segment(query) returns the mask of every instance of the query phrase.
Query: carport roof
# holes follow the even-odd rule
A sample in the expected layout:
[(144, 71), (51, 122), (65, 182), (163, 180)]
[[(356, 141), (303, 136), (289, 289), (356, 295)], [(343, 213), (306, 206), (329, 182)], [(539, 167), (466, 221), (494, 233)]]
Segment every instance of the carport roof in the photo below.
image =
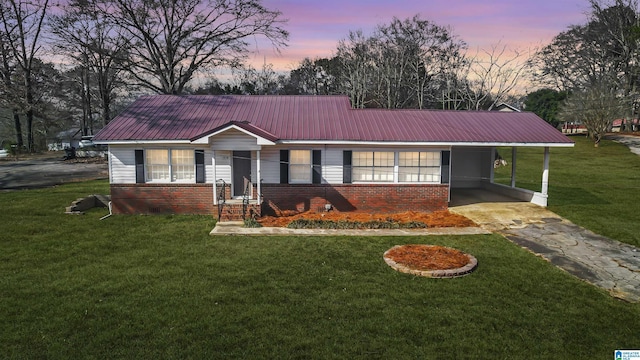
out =
[(262, 96), (154, 95), (141, 97), (127, 108), (94, 137), (94, 142), (106, 143), (155, 142), (192, 142), (210, 135), (219, 129), (233, 125), (278, 143), (380, 143), (454, 145), (569, 146), (573, 146), (573, 142), (542, 119), (530, 112), (451, 111), (433, 110), (412, 110), (352, 109), (347, 96)]

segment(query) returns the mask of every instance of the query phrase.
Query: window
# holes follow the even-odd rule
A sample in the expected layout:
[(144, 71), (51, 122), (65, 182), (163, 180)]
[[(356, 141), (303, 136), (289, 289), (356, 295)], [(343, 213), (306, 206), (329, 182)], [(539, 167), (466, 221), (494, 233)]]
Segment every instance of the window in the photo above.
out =
[(171, 181), (184, 181), (193, 180), (195, 175), (194, 166), (194, 150), (171, 150)]
[(398, 176), (399, 182), (420, 182), (439, 183), (441, 178), (440, 163), (440, 152), (399, 152), (398, 162), (399, 160)]
[(146, 181), (153, 182), (153, 181), (162, 182), (180, 182), (191, 181), (195, 179), (195, 162), (193, 150), (173, 149), (149, 149), (145, 151), (145, 167)]
[(353, 174), (353, 181), (374, 182), (394, 182), (394, 152), (353, 152), (352, 164)]
[(312, 170), (311, 151), (309, 150), (289, 150), (289, 183), (312, 183), (312, 175), (311, 168)]
[(169, 181), (169, 150), (153, 150), (146, 150), (145, 154), (146, 174), (146, 181)]

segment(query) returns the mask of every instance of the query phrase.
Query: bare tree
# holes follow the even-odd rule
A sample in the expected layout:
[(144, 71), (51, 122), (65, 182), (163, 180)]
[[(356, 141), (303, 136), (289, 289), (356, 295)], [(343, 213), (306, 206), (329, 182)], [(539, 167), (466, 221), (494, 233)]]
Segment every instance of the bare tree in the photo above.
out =
[(337, 51), (337, 55), (343, 72), (340, 80), (342, 83), (346, 93), (350, 96), (352, 108), (362, 108), (366, 107), (368, 100), (367, 95), (373, 71), (373, 61), (370, 50), (371, 44), (371, 40), (366, 38), (361, 30), (354, 32), (350, 32), (347, 40), (340, 40)]
[(0, 0), (0, 18), (2, 22), (1, 31), (13, 58), (21, 72), (21, 77), (23, 89), (22, 98), (22, 106), (27, 120), (27, 147), (30, 152), (34, 150), (33, 124), (34, 116), (34, 95), (33, 72), (34, 61), (41, 48), (40, 42), (46, 13), (49, 6), (49, 0)]
[(559, 117), (562, 121), (575, 122), (581, 122), (586, 128), (590, 137), (594, 140), (595, 147), (598, 147), (602, 137), (610, 128), (614, 119), (626, 115), (629, 109), (626, 99), (622, 97), (616, 89), (616, 85), (611, 81), (605, 80), (597, 84), (593, 84), (584, 90), (575, 92), (570, 95), (561, 109), (559, 113)]
[(281, 26), (286, 22), (280, 18), (281, 12), (268, 10), (257, 0), (109, 0), (99, 3), (101, 12), (110, 18), (113, 23), (118, 25), (129, 38), (128, 47), (131, 51), (127, 69), (136, 84), (160, 93), (180, 94), (198, 70), (224, 65), (237, 65), (249, 50), (249, 40), (256, 36), (265, 36), (277, 49), (285, 45), (289, 34)]
[(491, 110), (498, 104), (505, 101), (519, 85), (527, 66), (525, 54), (515, 50), (510, 50), (507, 45), (495, 44), (488, 50), (477, 50), (475, 54), (469, 55), (465, 66), (461, 67), (458, 77), (464, 81), (457, 88), (460, 98), (464, 100), (469, 110), (478, 110), (482, 109)]
[(8, 40), (4, 32), (0, 32), (0, 54), (1, 58), (0, 77), (2, 81), (0, 85), (0, 103), (1, 105), (11, 109), (13, 118), (13, 125), (16, 138), (16, 142), (18, 149), (22, 149), (24, 145), (22, 131), (22, 127), (19, 110), (19, 102), (15, 97), (17, 90), (14, 82), (15, 70), (16, 66)]
[(83, 108), (83, 134), (93, 133), (92, 107), (93, 87), (91, 83), (95, 82), (97, 90), (98, 105), (101, 110), (100, 118), (102, 126), (106, 125), (111, 119), (111, 107), (115, 97), (116, 90), (124, 85), (122, 75), (124, 62), (128, 55), (127, 42), (120, 29), (110, 22), (97, 8), (95, 3), (79, 0), (74, 0), (62, 7), (64, 14), (51, 17), (52, 32), (56, 37), (56, 47), (75, 64), (80, 64), (81, 71), (78, 83), (82, 86)]

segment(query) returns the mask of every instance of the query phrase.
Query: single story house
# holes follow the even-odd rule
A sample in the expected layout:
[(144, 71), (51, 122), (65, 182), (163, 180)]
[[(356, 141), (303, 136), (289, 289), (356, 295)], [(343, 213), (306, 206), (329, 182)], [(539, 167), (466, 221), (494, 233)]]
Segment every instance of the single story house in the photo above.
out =
[[(429, 211), (447, 209), (451, 193), (457, 188), (481, 188), (499, 190), (546, 207), (547, 197), (550, 147), (572, 147), (573, 142), (533, 113), (521, 112), (353, 109), (347, 96), (197, 96), (157, 95), (140, 97), (93, 137), (94, 142), (108, 145), (109, 173), (113, 213), (193, 213), (216, 214), (223, 220), (290, 211), (320, 210), (380, 212)], [(541, 192), (515, 188), (515, 161), (512, 165), (512, 185), (504, 186), (492, 183), (496, 147), (511, 146), (514, 153), (521, 146), (545, 148)]]

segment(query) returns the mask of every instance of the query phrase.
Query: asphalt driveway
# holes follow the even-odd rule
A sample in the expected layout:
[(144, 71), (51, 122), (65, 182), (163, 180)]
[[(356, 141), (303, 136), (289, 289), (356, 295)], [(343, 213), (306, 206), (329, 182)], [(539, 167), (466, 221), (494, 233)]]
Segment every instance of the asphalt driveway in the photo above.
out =
[(64, 161), (61, 156), (53, 155), (26, 160), (14, 160), (5, 158), (0, 160), (0, 191), (51, 187), (60, 184), (87, 180), (108, 178), (108, 165), (106, 159), (94, 159), (88, 160), (78, 159)]

